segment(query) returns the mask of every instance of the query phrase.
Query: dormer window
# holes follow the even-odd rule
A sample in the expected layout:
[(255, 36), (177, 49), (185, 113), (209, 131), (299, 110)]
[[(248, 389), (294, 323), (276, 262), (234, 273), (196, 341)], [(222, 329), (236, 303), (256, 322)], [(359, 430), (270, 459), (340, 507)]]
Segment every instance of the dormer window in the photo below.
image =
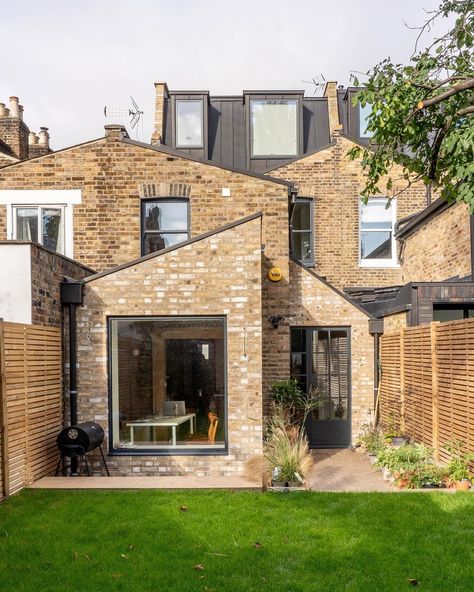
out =
[(203, 148), (203, 100), (184, 100), (178, 99), (176, 102), (176, 148)]
[(274, 99), (251, 99), (250, 104), (251, 136), (251, 157), (293, 157), (298, 155), (298, 99), (284, 99), (276, 98)]
[(367, 129), (368, 119), (371, 113), (372, 109), (372, 105), (370, 103), (366, 103), (363, 107), (359, 102), (359, 138), (368, 138), (372, 137), (373, 133)]

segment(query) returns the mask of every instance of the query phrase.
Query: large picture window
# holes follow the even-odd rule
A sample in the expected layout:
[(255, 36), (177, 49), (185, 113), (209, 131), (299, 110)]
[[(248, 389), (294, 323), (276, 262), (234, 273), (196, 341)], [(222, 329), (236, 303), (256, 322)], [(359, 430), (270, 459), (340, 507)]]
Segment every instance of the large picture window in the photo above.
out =
[(196, 449), (201, 452), (226, 449), (226, 377), (225, 322), (224, 318), (180, 317), (147, 317), (143, 318), (112, 318), (109, 322), (111, 388), (112, 443), (114, 449), (138, 452), (154, 451), (173, 454)]
[(394, 227), (396, 219), (396, 201), (385, 198), (370, 199), (365, 205), (361, 199), (360, 206), (360, 265), (367, 267), (388, 267), (397, 265), (396, 246), (396, 242), (394, 236)]
[(144, 200), (142, 203), (142, 256), (157, 251), (158, 251), (189, 239), (189, 201), (185, 199), (164, 198), (155, 200)]
[(14, 238), (18, 240), (31, 241), (36, 242), (53, 251), (64, 254), (64, 207), (60, 206), (22, 206), (13, 206), (14, 230)]
[(313, 200), (302, 198), (298, 198), (295, 204), (291, 224), (292, 248), (292, 256), (305, 265), (309, 266), (314, 265), (314, 234), (313, 229), (314, 225), (313, 218)]
[(294, 99), (283, 100), (279, 99), (265, 100), (253, 99), (250, 103), (251, 129), (251, 156), (298, 156), (298, 135), (297, 131), (298, 111), (298, 101)]

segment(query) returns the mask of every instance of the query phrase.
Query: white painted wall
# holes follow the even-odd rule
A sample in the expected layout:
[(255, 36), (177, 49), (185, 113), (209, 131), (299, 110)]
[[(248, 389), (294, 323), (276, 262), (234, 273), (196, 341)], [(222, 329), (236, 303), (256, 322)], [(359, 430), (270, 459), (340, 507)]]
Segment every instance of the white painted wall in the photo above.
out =
[(8, 244), (0, 244), (0, 317), (5, 321), (31, 324), (32, 320), (32, 300), (31, 277), (31, 260), (30, 245)]

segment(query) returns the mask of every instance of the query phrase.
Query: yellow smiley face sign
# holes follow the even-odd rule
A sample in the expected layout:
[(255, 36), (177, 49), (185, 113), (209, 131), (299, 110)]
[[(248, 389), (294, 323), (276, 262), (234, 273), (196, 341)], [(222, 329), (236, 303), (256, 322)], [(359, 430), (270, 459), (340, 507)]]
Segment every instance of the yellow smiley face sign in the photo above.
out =
[(271, 281), (276, 282), (280, 281), (281, 280), (283, 276), (280, 268), (276, 267), (274, 267), (270, 269), (268, 273), (268, 277)]

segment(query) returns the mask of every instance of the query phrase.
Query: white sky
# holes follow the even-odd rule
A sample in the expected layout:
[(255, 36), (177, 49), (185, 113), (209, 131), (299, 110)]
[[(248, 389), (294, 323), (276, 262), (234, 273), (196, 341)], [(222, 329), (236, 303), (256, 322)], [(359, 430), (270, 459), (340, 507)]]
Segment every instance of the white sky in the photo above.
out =
[[(170, 89), (207, 89), (213, 94), (238, 94), (244, 89), (305, 89), (312, 95), (312, 87), (301, 82), (321, 74), (327, 79), (348, 85), (351, 70), (365, 71), (388, 55), (399, 63), (407, 61), (413, 49), (416, 33), (402, 24), (419, 25), (425, 21), (424, 9), (435, 9), (440, 0), (233, 0), (53, 0), (0, 0), (0, 36), (2, 51), (0, 66), (0, 102), (8, 103), (9, 95), (18, 95), (25, 110), (25, 120), (31, 130), (38, 132), (40, 126), (50, 127), (51, 145), (55, 149), (103, 136), (103, 125), (119, 119), (104, 119), (103, 106), (129, 107), (131, 94), (145, 113), (143, 140), (149, 141), (152, 129), (154, 102), (154, 81), (165, 80)], [(445, 29), (447, 23), (440, 23), (437, 33)]]

